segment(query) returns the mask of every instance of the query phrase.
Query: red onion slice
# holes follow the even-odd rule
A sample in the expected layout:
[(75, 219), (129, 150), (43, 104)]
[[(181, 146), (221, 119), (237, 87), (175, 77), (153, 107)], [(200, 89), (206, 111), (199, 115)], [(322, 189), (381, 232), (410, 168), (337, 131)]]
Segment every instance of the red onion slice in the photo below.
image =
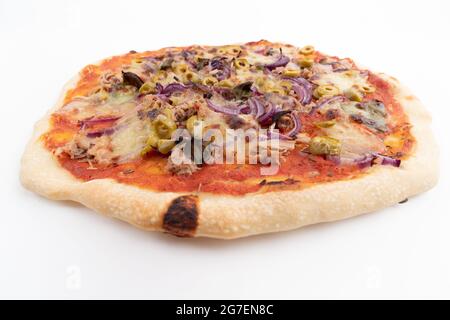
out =
[(115, 121), (121, 118), (120, 116), (116, 116), (112, 117), (98, 118), (93, 118), (82, 120), (79, 121), (79, 124), (83, 127), (87, 125), (93, 125), (102, 123), (106, 123)]
[(255, 119), (259, 119), (264, 113), (265, 112), (264, 107), (260, 101), (258, 99), (254, 98), (250, 98), (249, 100), (248, 98), (248, 105), (250, 108), (250, 112), (253, 116), (254, 114)]
[(104, 129), (99, 130), (95, 131), (89, 132), (85, 135), (89, 138), (95, 138), (100, 137), (104, 135), (110, 135), (114, 133), (115, 129), (116, 128), (106, 128)]
[(280, 110), (280, 107), (275, 105), (274, 104), (269, 102), (268, 106), (265, 111), (265, 112), (258, 120), (261, 125), (268, 125), (272, 123), (272, 118), (274, 114)]
[(290, 60), (289, 57), (285, 56), (286, 55), (281, 54), (278, 59), (278, 60), (270, 64), (265, 65), (264, 67), (269, 70), (271, 70), (275, 69), (279, 67), (283, 67), (287, 65), (288, 64)]
[(247, 107), (244, 103), (244, 105), (236, 106), (231, 105), (225, 106), (218, 105), (213, 103), (209, 100), (206, 100), (208, 107), (212, 110), (216, 112), (222, 113), (230, 115), (239, 115), (244, 108)]
[(290, 131), (285, 134), (290, 137), (294, 137), (298, 133), (300, 132), (302, 126), (301, 123), (300, 118), (299, 118), (297, 113), (295, 112), (290, 112), (289, 115), (293, 121), (294, 125), (294, 126)]
[(305, 87), (308, 91), (312, 92), (313, 86), (313, 84), (306, 79), (301, 77), (296, 77), (298, 78), (288, 78), (292, 81), (299, 84), (300, 85)]
[(161, 93), (163, 91), (164, 87), (158, 82), (159, 83), (156, 83), (155, 87), (158, 93)]
[(190, 87), (179, 83), (173, 83), (169, 84), (165, 87), (158, 83), (156, 86), (157, 89), (159, 94), (163, 95), (168, 96), (172, 95), (174, 92), (183, 91), (189, 88)]
[(341, 157), (337, 155), (326, 155), (326, 159), (332, 162), (336, 165), (340, 165), (341, 163)]
[(205, 93), (212, 93), (212, 89), (209, 87), (205, 85), (198, 83), (190, 82), (190, 85), (195, 88)]
[(381, 164), (384, 165), (390, 165), (396, 167), (400, 167), (401, 161), (400, 159), (396, 159), (389, 156), (382, 155), (380, 154), (376, 154), (376, 157), (380, 159), (381, 159)]
[(307, 80), (303, 78), (299, 77), (300, 78), (284, 78), (284, 79), (292, 82), (293, 84), (292, 88), (298, 97), (299, 100), (302, 105), (306, 105), (310, 103), (312, 99), (312, 97), (313, 85)]
[(362, 169), (367, 168), (372, 166), (375, 158), (375, 156), (371, 154), (366, 154), (368, 155), (365, 155), (361, 158), (355, 160), (355, 162), (361, 170)]
[(390, 165), (396, 167), (400, 167), (401, 161), (400, 159), (396, 159), (389, 156), (378, 154), (380, 153), (371, 153), (373, 154), (369, 154), (365, 155), (361, 158), (355, 160), (355, 162), (361, 169), (369, 167), (371, 167), (376, 159), (380, 159), (381, 161), (381, 165)]
[(321, 99), (315, 106), (311, 109), (310, 114), (312, 114), (317, 110), (331, 103), (342, 101), (342, 102), (346, 100), (346, 97), (344, 96), (338, 95), (340, 96), (335, 96)]

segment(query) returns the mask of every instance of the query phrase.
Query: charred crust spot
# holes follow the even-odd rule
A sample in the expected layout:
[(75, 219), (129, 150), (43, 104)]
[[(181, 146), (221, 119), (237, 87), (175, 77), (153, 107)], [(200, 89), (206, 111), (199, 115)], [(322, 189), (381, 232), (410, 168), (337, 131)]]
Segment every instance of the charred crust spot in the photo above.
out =
[(267, 181), (266, 179), (262, 180), (259, 184), (261, 186), (265, 186), (265, 185), (269, 186), (282, 185), (292, 185), (297, 183), (300, 181), (291, 178), (287, 178), (289, 179), (283, 180)]
[(165, 215), (163, 219), (163, 227), (165, 231), (176, 236), (183, 237), (188, 237), (193, 236), (196, 230), (198, 223), (198, 211), (197, 206), (198, 198), (193, 195), (188, 195), (184, 196), (181, 196), (173, 200), (169, 206)]

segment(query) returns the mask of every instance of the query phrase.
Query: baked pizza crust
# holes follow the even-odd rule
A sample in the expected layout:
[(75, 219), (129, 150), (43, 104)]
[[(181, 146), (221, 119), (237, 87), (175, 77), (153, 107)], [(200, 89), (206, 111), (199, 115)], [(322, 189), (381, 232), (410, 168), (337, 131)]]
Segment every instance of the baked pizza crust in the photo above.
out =
[(421, 102), (396, 79), (384, 74), (377, 74), (392, 85), (395, 91), (395, 96), (406, 112), (412, 125), (412, 132), (417, 142), (412, 154), (407, 160), (403, 160), (400, 168), (388, 166), (375, 166), (369, 169), (368, 173), (354, 179), (320, 184), (299, 191), (279, 191), (238, 196), (219, 195), (201, 192), (197, 194), (169, 192), (158, 192), (119, 183), (112, 179), (101, 179), (84, 182), (75, 178), (69, 172), (62, 168), (56, 158), (44, 146), (39, 137), (49, 129), (50, 114), (61, 107), (67, 90), (75, 86), (79, 78), (75, 77), (64, 88), (57, 104), (46, 116), (35, 125), (34, 133), (23, 155), (20, 177), (23, 185), (28, 189), (53, 200), (70, 200), (78, 202), (102, 214), (120, 219), (145, 230), (169, 232), (181, 236), (197, 236), (226, 239), (230, 239), (259, 234), (293, 229), (312, 224), (343, 219), (391, 206), (403, 200), (432, 188), (438, 181), (438, 149), (430, 128), (431, 118)]

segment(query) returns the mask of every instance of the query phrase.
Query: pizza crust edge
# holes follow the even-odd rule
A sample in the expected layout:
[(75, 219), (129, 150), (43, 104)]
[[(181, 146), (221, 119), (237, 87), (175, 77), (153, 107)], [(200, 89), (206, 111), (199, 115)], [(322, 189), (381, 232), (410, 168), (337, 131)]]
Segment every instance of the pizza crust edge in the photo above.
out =
[(406, 160), (402, 161), (401, 167), (379, 166), (372, 167), (368, 173), (359, 178), (322, 184), (298, 191), (280, 191), (240, 196), (232, 196), (198, 193), (157, 192), (119, 183), (112, 179), (102, 179), (85, 182), (76, 179), (69, 172), (62, 168), (52, 154), (42, 144), (39, 137), (48, 130), (50, 114), (61, 106), (66, 92), (78, 82), (78, 76), (72, 79), (63, 89), (57, 104), (35, 126), (33, 135), (27, 146), (22, 159), (20, 177), (22, 184), (28, 189), (52, 200), (69, 200), (78, 202), (102, 214), (120, 219), (145, 230), (162, 231), (181, 236), (200, 236), (225, 239), (230, 239), (265, 233), (289, 230), (312, 224), (343, 219), (391, 206), (403, 200), (432, 188), (438, 181), (438, 148), (431, 131), (431, 117), (421, 102), (395, 78), (382, 74), (378, 75), (388, 81), (396, 91), (396, 99), (401, 103), (413, 126), (412, 132), (417, 141), (412, 155)]

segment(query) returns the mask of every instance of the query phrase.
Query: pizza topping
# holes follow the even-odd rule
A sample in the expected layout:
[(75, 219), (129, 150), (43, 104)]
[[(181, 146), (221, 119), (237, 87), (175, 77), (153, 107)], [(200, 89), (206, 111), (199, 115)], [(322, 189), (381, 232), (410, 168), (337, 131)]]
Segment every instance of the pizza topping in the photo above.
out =
[(349, 100), (353, 101), (362, 102), (364, 97), (363, 93), (362, 92), (357, 90), (356, 88), (352, 87), (344, 92), (344, 94)]
[(310, 55), (314, 53), (315, 49), (313, 46), (309, 45), (307, 46), (305, 46), (300, 49), (299, 52), (304, 55)]
[(231, 72), (231, 68), (230, 67), (227, 58), (215, 58), (211, 60), (210, 59), (209, 65), (211, 69), (211, 74), (218, 80), (222, 80), (226, 79), (230, 76)]
[(160, 138), (167, 139), (171, 138), (172, 134), (176, 129), (177, 127), (175, 123), (170, 117), (168, 114), (164, 115), (160, 114), (152, 121), (153, 127), (155, 131)]
[(77, 135), (68, 143), (62, 147), (57, 150), (57, 154), (64, 153), (69, 154), (71, 158), (79, 161), (93, 163), (104, 164), (108, 164), (112, 162), (113, 156), (111, 152), (110, 139), (109, 137), (103, 137), (97, 138), (93, 140), (89, 139), (82, 135)]
[(374, 131), (385, 132), (387, 131), (386, 118), (387, 115), (384, 104), (380, 101), (376, 100), (371, 100), (366, 102), (356, 103), (347, 103), (342, 105), (342, 109), (347, 113), (354, 122), (365, 125), (369, 129)]
[(399, 167), (401, 163), (401, 161), (400, 159), (396, 159), (392, 157), (379, 154), (377, 154), (376, 157), (381, 160), (381, 164), (384, 165), (388, 165), (396, 167)]
[(330, 84), (325, 84), (327, 85), (321, 85), (316, 88), (314, 92), (314, 96), (318, 99), (319, 99), (323, 97), (332, 97), (337, 95), (340, 94), (340, 90), (336, 87), (335, 86)]
[(331, 86), (335, 88), (334, 91), (337, 94), (346, 92), (350, 89), (355, 89), (359, 90), (364, 87), (368, 87), (369, 85), (367, 81), (368, 77), (365, 73), (355, 70), (348, 70), (343, 72), (328, 72), (317, 74), (314, 79), (314, 83), (320, 86)]
[(208, 107), (212, 110), (216, 112), (223, 113), (229, 115), (237, 115), (241, 113), (243, 108), (247, 106), (243, 105), (221, 105), (215, 104), (209, 100), (206, 100)]
[(165, 87), (164, 87), (158, 83), (157, 82), (156, 88), (159, 94), (167, 96), (171, 96), (173, 93), (183, 91), (187, 89), (188, 89), (188, 87), (182, 84), (178, 83), (173, 83), (169, 84)]
[(253, 83), (250, 81), (246, 81), (248, 82), (244, 82), (234, 87), (232, 90), (233, 95), (236, 100), (247, 100), (252, 94), (252, 89), (251, 91), (252, 85)]
[(113, 134), (115, 130), (114, 128), (106, 128), (98, 130), (87, 132), (86, 135), (87, 137), (92, 138), (100, 137), (106, 135), (106, 136), (109, 135)]
[(192, 159), (188, 158), (182, 148), (175, 148), (168, 159), (167, 166), (167, 170), (172, 173), (179, 175), (190, 175), (199, 170), (199, 168)]
[(109, 117), (93, 118), (87, 118), (89, 119), (82, 120), (79, 122), (82, 128), (83, 127), (103, 123), (110, 123), (120, 119), (120, 116), (113, 116)]
[(131, 72), (124, 72), (122, 71), (123, 80), (124, 84), (133, 86), (137, 88), (137, 89), (141, 89), (140, 88), (143, 84), (144, 83), (140, 77), (135, 74)]
[(141, 152), (146, 146), (146, 142), (153, 129), (149, 121), (138, 121), (138, 115), (133, 113), (121, 119), (112, 135), (110, 136), (111, 140), (111, 146), (115, 161), (113, 162), (122, 163), (136, 159), (141, 156)]
[(297, 96), (298, 99), (301, 104), (306, 105), (310, 103), (312, 99), (312, 95), (313, 85), (307, 80), (303, 78), (299, 77), (290, 79), (289, 80), (293, 82), (292, 86), (292, 90), (294, 91)]
[(264, 67), (269, 70), (271, 70), (275, 69), (279, 67), (283, 67), (287, 65), (289, 63), (290, 59), (290, 58), (284, 55), (283, 54), (281, 48), (280, 51), (280, 55), (278, 59), (274, 62), (269, 64), (266, 64)]
[(360, 168), (364, 168), (371, 167), (375, 162), (379, 162), (382, 165), (386, 165), (396, 167), (400, 167), (401, 161), (400, 159), (396, 159), (392, 157), (384, 155), (377, 153), (372, 153), (364, 155), (360, 158), (355, 160), (355, 161), (358, 165)]
[(325, 136), (317, 136), (313, 138), (312, 138), (309, 145), (309, 150), (311, 154), (318, 155), (333, 155), (335, 156), (340, 154), (341, 146), (341, 144), (339, 140), (331, 137)]
[(257, 120), (265, 113), (265, 109), (263, 104), (262, 103), (258, 98), (254, 97), (248, 100), (248, 105), (250, 110), (250, 114), (252, 114), (255, 118)]
[(355, 159), (368, 153), (375, 152), (384, 152), (385, 147), (381, 138), (369, 131), (363, 128), (359, 128), (351, 124), (351, 122), (346, 122), (340, 121), (331, 126), (320, 129), (320, 132), (340, 141), (341, 146), (340, 151), (341, 156), (345, 158)]
[(174, 62), (174, 59), (171, 57), (164, 59), (160, 65), (159, 69), (162, 70), (166, 70), (171, 69)]
[[(335, 96), (331, 97), (325, 97), (319, 100), (316, 104), (311, 110), (311, 114), (315, 112), (316, 110), (320, 109), (328, 111), (330, 110), (329, 107), (336, 103), (338, 103), (342, 102), (346, 100), (345, 97), (341, 96)], [(324, 108), (327, 107), (327, 109)]]
[[(295, 112), (287, 112), (287, 114), (280, 117), (279, 118), (276, 122), (277, 124), (277, 128), (281, 129), (282, 132), (286, 132), (285, 135), (289, 137), (294, 137), (300, 132), (301, 128), (302, 128), (300, 119), (297, 113)], [(276, 116), (273, 117), (273, 118), (275, 122)]]
[[(77, 161), (87, 161), (93, 165), (113, 166), (136, 161), (150, 162), (163, 158), (165, 171), (178, 175), (194, 175), (208, 166), (199, 166), (178, 148), (179, 141), (171, 136), (179, 129), (185, 129), (192, 135), (195, 127), (202, 125), (204, 135), (210, 130), (243, 129), (266, 130), (266, 136), (262, 135), (260, 140), (277, 141), (280, 145), (261, 147), (256, 156), (261, 159), (268, 159), (271, 153), (263, 154), (269, 149), (280, 151), (282, 155), (281, 168), (289, 168), (290, 154), (306, 157), (308, 162), (300, 161), (302, 167), (311, 162), (342, 169), (353, 166), (364, 168), (377, 164), (400, 166), (400, 157), (408, 153), (403, 150), (412, 146), (413, 139), (408, 138), (409, 128), (404, 117), (398, 112), (388, 87), (366, 70), (358, 69), (350, 59), (342, 59), (323, 55), (311, 46), (300, 48), (261, 42), (247, 45), (212, 47), (194, 46), (183, 50), (167, 49), (158, 53), (134, 53), (109, 60), (97, 67), (95, 77), (90, 68), (86, 70), (82, 79), (63, 107), (54, 114), (65, 120), (75, 131), (56, 152)], [(206, 147), (228, 147), (219, 140), (202, 144), (202, 153)], [(318, 172), (321, 178), (325, 173), (315, 167), (310, 171)]]

